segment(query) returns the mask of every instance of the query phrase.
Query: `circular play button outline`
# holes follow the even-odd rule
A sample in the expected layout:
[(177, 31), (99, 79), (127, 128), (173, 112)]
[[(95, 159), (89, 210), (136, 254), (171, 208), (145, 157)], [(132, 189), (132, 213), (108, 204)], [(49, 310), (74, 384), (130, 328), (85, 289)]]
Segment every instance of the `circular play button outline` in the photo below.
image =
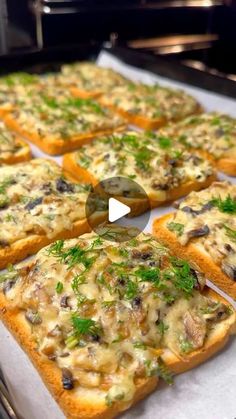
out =
[[(138, 236), (145, 228), (149, 221), (151, 206), (147, 193), (139, 184), (132, 179), (122, 176), (118, 176), (105, 179), (95, 185), (89, 193), (86, 203), (86, 217), (90, 228), (100, 236), (110, 241), (120, 242), (129, 240)], [(102, 226), (97, 223), (97, 219), (93, 214), (101, 211), (104, 212), (104, 221)], [(109, 235), (104, 234), (109, 223)], [(124, 229), (128, 229), (130, 230), (130, 234), (124, 234)], [(110, 234), (110, 230), (112, 230), (114, 234)]]

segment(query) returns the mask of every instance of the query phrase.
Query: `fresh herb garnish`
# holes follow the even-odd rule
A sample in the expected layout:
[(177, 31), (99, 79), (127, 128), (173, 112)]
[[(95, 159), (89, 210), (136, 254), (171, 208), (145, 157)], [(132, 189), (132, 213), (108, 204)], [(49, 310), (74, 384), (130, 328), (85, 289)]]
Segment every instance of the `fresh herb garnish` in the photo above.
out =
[(159, 332), (161, 335), (162, 337), (167, 329), (168, 331), (169, 326), (164, 324), (164, 323), (161, 319), (158, 323), (157, 327), (158, 327)]
[(138, 285), (136, 283), (129, 279), (126, 283), (126, 287), (124, 297), (125, 299), (130, 300), (134, 299), (137, 296), (138, 292)]
[(165, 381), (168, 385), (172, 385), (173, 383), (173, 377), (167, 366), (165, 364), (162, 358), (158, 358), (158, 362), (157, 375)]
[(59, 281), (56, 285), (56, 292), (59, 294), (61, 294), (63, 290), (63, 283)]
[(221, 199), (220, 197), (216, 198), (213, 198), (211, 201), (212, 204), (216, 207), (222, 212), (232, 214), (236, 214), (236, 199), (232, 198), (229, 194), (225, 199)]
[(58, 259), (59, 259), (59, 262), (68, 265), (68, 269), (70, 269), (76, 265), (77, 264), (81, 263), (87, 269), (91, 266), (94, 260), (94, 258), (88, 256), (87, 254), (90, 249), (85, 250), (79, 247), (81, 246), (77, 245), (66, 249), (64, 249), (64, 241), (62, 240), (58, 240), (49, 247), (48, 251), (49, 255), (52, 255)]
[(174, 284), (177, 289), (183, 291), (186, 295), (187, 296), (191, 295), (195, 285), (196, 285), (196, 279), (192, 274), (190, 265), (186, 261), (173, 257), (169, 259), (171, 260), (172, 268), (171, 270), (174, 275), (172, 278)]
[(139, 349), (146, 350), (147, 348), (147, 347), (144, 343), (140, 341), (140, 342), (138, 341), (133, 344), (134, 348)]
[(184, 225), (180, 223), (171, 222), (167, 224), (167, 228), (171, 231), (176, 233), (178, 235), (176, 236), (181, 236), (183, 234), (184, 230)]
[(135, 271), (135, 275), (142, 281), (147, 281), (152, 282), (156, 285), (158, 285), (160, 277), (160, 269), (158, 268), (154, 268), (142, 267)]
[(145, 147), (141, 147), (134, 155), (135, 161), (136, 162), (136, 166), (142, 170), (148, 170), (150, 169), (149, 160), (150, 160), (152, 155), (152, 151)]
[(79, 317), (75, 314), (73, 315), (72, 316), (72, 323), (74, 330), (74, 331), (77, 336), (86, 335), (92, 335), (92, 336), (101, 334), (101, 328), (98, 324), (98, 323), (91, 319), (87, 318), (83, 318)]
[(190, 352), (193, 348), (193, 344), (188, 340), (187, 339), (184, 339), (180, 340), (180, 348), (181, 352), (186, 353)]
[(236, 241), (236, 230), (234, 230), (225, 225), (224, 224), (224, 228), (226, 231), (226, 235), (234, 241)]
[(158, 138), (159, 144), (162, 149), (165, 149), (170, 147), (172, 143), (172, 140), (168, 137), (163, 136), (159, 136)]

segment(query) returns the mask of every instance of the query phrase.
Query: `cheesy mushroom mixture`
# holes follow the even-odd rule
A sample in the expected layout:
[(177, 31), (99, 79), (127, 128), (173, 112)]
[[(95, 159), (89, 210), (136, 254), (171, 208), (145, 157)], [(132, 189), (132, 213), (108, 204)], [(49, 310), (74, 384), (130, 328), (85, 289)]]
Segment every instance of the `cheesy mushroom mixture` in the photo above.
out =
[(196, 116), (190, 117), (180, 122), (176, 126), (172, 126), (170, 129), (169, 135), (174, 135), (178, 141), (190, 148), (194, 148), (206, 151), (217, 159), (223, 156), (234, 157), (236, 158), (236, 120), (228, 115), (213, 113), (203, 114)]
[(105, 109), (96, 102), (90, 99), (71, 98), (63, 89), (49, 88), (44, 88), (34, 91), (33, 89), (29, 94), (19, 98), (16, 108), (12, 114), (13, 119), (27, 132), (32, 134), (35, 133), (41, 137), (46, 137), (53, 136), (53, 138), (65, 139), (88, 133), (105, 130), (113, 130), (125, 124), (121, 117), (112, 114), (109, 110)]
[(8, 158), (13, 154), (15, 154), (19, 152), (22, 148), (23, 147), (23, 143), (18, 140), (15, 135), (15, 134), (8, 130), (8, 129), (3, 122), (0, 122), (0, 161), (3, 160), (3, 161)]
[(18, 240), (23, 239), (35, 234), (45, 234), (50, 238), (54, 238), (60, 231), (71, 229), (75, 221), (85, 218), (85, 208), (84, 208), (89, 186), (80, 185), (69, 182), (63, 175), (62, 169), (53, 161), (40, 159), (35, 159), (29, 162), (18, 164), (14, 166), (4, 166), (0, 167), (0, 249), (7, 247)]
[(175, 214), (172, 222), (169, 223), (168, 228), (176, 234), (180, 243), (184, 246), (193, 239), (196, 246), (208, 253), (215, 263), (221, 266), (222, 271), (232, 279), (236, 281), (236, 186), (226, 182), (215, 182), (208, 188), (198, 193), (193, 192), (186, 197), (180, 204), (178, 210)]
[(61, 67), (61, 72), (56, 74), (56, 77), (61, 84), (72, 85), (83, 91), (98, 93), (106, 92), (110, 89), (116, 86), (123, 85), (128, 81), (123, 76), (109, 68), (103, 68), (89, 62), (82, 62), (64, 65)]
[(21, 72), (16, 73), (12, 73), (3, 77), (0, 77), (0, 110), (9, 109), (14, 106), (16, 102), (20, 95), (24, 95), (27, 91), (34, 87), (38, 86), (40, 80), (38, 76), (27, 73)]
[(109, 106), (110, 105), (122, 110), (132, 115), (139, 115), (151, 119), (165, 118), (163, 120), (178, 120), (199, 111), (199, 106), (195, 99), (182, 91), (157, 85), (152, 86), (130, 83), (123, 86), (116, 87), (102, 97), (102, 103)]
[[(96, 391), (96, 399), (102, 398), (109, 406), (116, 401), (131, 402), (134, 395), (136, 386), (143, 378), (157, 375), (171, 382), (171, 377), (161, 357), (164, 350), (168, 348), (179, 357), (185, 357), (193, 351), (202, 347), (212, 331), (220, 322), (231, 314), (230, 307), (206, 297), (199, 292), (204, 286), (204, 278), (185, 261), (172, 257), (165, 248), (152, 236), (143, 234), (122, 244), (103, 239), (116, 232), (109, 226), (104, 226), (102, 236), (91, 233), (72, 240), (59, 240), (39, 252), (30, 266), (15, 270), (11, 268), (9, 272), (0, 276), (0, 283), (10, 306), (19, 308), (30, 326), (40, 354), (55, 362), (62, 372), (62, 388), (69, 390), (74, 388), (78, 397), (85, 392)], [(129, 237), (129, 229), (124, 229), (124, 234)]]
[(133, 179), (139, 184), (157, 200), (166, 200), (169, 191), (182, 185), (189, 181), (198, 182), (203, 182), (215, 172), (209, 162), (200, 158), (200, 157), (185, 150), (181, 145), (177, 148), (170, 138), (153, 134), (132, 132), (127, 132), (120, 134), (116, 134), (95, 140), (94, 142), (81, 148), (73, 154), (74, 158), (78, 164), (89, 171), (99, 181), (103, 179), (105, 173), (107, 178), (119, 175)]

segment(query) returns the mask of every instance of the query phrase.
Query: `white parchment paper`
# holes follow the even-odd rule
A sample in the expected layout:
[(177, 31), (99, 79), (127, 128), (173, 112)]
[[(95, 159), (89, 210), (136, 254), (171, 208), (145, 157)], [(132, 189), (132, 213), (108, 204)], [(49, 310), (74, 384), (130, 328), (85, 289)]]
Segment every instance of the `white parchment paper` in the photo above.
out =
[[(231, 339), (226, 348), (209, 361), (191, 371), (176, 377), (174, 385), (170, 387), (163, 385), (142, 402), (121, 416), (125, 419), (132, 419), (136, 418), (145, 419), (236, 419), (236, 339)], [(66, 419), (49, 393), (38, 374), (22, 350), (4, 326), (0, 323), (0, 365), (3, 371), (20, 418), (25, 419)], [(167, 79), (122, 63), (120, 60), (103, 51), (98, 58), (98, 63), (105, 67), (111, 67), (133, 80), (138, 80), (150, 84), (157, 83), (182, 88), (197, 98), (207, 110), (215, 110), (227, 113), (236, 117), (236, 101), (223, 96)], [(151, 232), (151, 226), (154, 218), (170, 211), (170, 206), (152, 210), (149, 222), (146, 228), (146, 232)], [(35, 157), (48, 157), (35, 146), (31, 146)], [(60, 163), (62, 159), (57, 156), (56, 160)], [(220, 177), (227, 178), (225, 175)]]

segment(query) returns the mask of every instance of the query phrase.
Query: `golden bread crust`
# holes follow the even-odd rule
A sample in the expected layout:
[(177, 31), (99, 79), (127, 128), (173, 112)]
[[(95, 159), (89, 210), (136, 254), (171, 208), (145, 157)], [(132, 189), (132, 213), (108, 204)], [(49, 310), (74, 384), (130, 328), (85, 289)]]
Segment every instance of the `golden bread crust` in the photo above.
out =
[(80, 146), (89, 142), (95, 137), (99, 136), (108, 135), (116, 131), (122, 131), (126, 128), (123, 124), (115, 129), (93, 132), (82, 134), (77, 135), (66, 140), (55, 138), (52, 136), (45, 137), (41, 137), (36, 133), (31, 133), (26, 130), (20, 125), (17, 122), (12, 116), (11, 114), (7, 114), (4, 119), (5, 124), (12, 130), (25, 137), (31, 141), (32, 143), (36, 145), (45, 152), (50, 155), (55, 155), (62, 154), (66, 152), (74, 150)]
[(216, 265), (214, 261), (210, 257), (199, 250), (194, 244), (196, 239), (184, 246), (181, 245), (176, 238), (175, 234), (173, 232), (169, 231), (166, 225), (172, 220), (174, 214), (167, 214), (160, 218), (155, 220), (153, 224), (153, 233), (161, 242), (169, 247), (174, 254), (189, 261), (194, 262), (198, 266), (200, 270), (204, 272), (209, 279), (210, 280), (227, 294), (236, 300), (236, 282), (223, 273), (220, 266)]
[[(149, 203), (151, 208), (155, 208), (172, 201), (177, 199), (187, 194), (192, 191), (197, 191), (203, 189), (207, 187), (216, 180), (216, 175), (214, 174), (207, 178), (204, 182), (189, 182), (169, 191), (166, 201), (156, 201), (154, 194), (149, 196)], [(63, 166), (64, 170), (72, 173), (80, 182), (92, 183), (94, 186), (100, 182), (87, 170), (83, 168), (77, 164), (74, 157), (74, 153), (70, 153), (63, 156)], [(128, 199), (121, 197), (121, 201), (130, 206), (131, 206), (133, 215), (138, 215), (142, 213), (148, 209), (148, 204), (146, 200)]]

